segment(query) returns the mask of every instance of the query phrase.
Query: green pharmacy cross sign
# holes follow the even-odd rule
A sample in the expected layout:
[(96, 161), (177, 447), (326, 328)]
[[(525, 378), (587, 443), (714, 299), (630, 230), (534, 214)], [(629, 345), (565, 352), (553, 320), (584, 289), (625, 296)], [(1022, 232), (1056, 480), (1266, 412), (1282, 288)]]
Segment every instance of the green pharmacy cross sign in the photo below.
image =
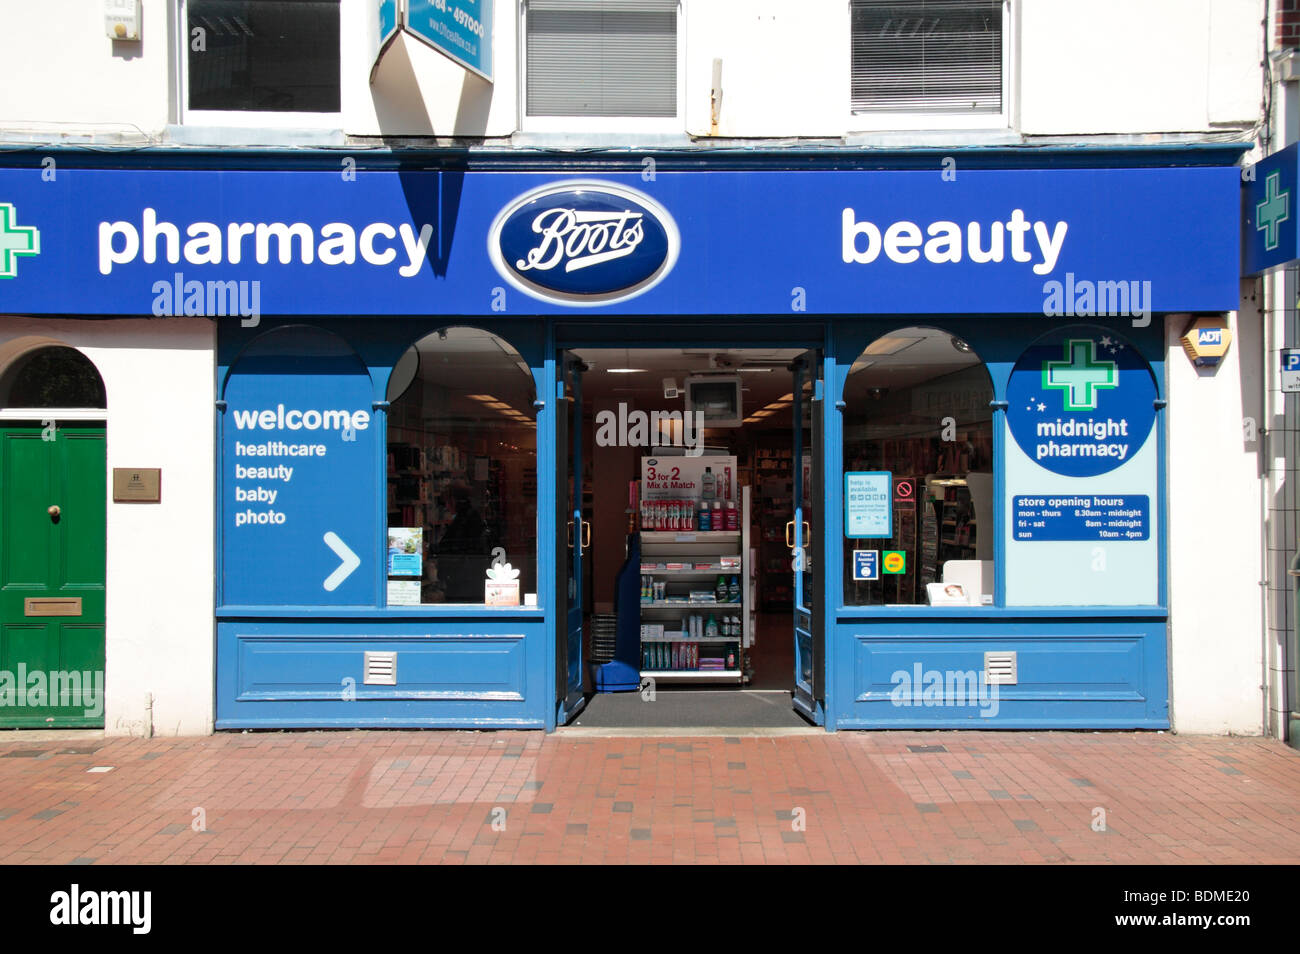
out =
[(23, 227), (16, 225), (15, 210), (13, 204), (0, 202), (0, 278), (14, 278), (17, 274), (17, 257), (21, 255), (34, 256), (40, 254), (40, 238), (38, 230), (34, 227)]
[(1289, 217), (1289, 190), (1279, 191), (1280, 172), (1273, 172), (1266, 177), (1266, 199), (1255, 205), (1255, 230), (1265, 232), (1265, 250), (1275, 251), (1280, 243), (1280, 224)]
[(1290, 264), (1300, 259), (1300, 233), (1297, 229), (1297, 216), (1292, 208), (1292, 199), (1300, 182), (1300, 144), (1293, 144), (1242, 170), (1242, 195), (1241, 229), (1243, 248), (1243, 275), (1256, 276), (1276, 267)]
[(1089, 411), (1097, 409), (1099, 389), (1117, 387), (1119, 378), (1117, 362), (1096, 359), (1094, 342), (1089, 339), (1070, 339), (1065, 342), (1065, 360), (1043, 362), (1042, 385), (1044, 389), (1062, 391), (1065, 411)]

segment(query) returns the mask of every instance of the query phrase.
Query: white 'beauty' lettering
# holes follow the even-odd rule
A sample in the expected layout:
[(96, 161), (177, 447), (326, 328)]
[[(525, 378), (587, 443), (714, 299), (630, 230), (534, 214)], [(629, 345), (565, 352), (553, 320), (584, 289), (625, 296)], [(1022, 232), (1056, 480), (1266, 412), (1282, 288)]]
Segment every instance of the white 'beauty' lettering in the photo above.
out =
[[(847, 264), (871, 264), (883, 253), (892, 263), (907, 264), (918, 261), (922, 256), (931, 263), (960, 263), (963, 259), (963, 229), (957, 222), (936, 221), (923, 228), (920, 224), (906, 220), (894, 221), (883, 230), (872, 221), (858, 221), (854, 208), (847, 207), (842, 210), (842, 261)], [(985, 226), (973, 221), (967, 224), (965, 231), (965, 253), (973, 263), (1002, 262), (1009, 243), (1010, 260), (1019, 263), (1028, 263), (1035, 260), (1034, 250), (1030, 250), (1028, 239), (1031, 233), (1039, 261), (1031, 267), (1035, 274), (1046, 275), (1056, 268), (1068, 230), (1068, 223), (1060, 220), (1050, 230), (1047, 222), (1026, 220), (1023, 210), (1014, 208), (1005, 222), (995, 221), (987, 225), (988, 245), (984, 246), (982, 237)]]

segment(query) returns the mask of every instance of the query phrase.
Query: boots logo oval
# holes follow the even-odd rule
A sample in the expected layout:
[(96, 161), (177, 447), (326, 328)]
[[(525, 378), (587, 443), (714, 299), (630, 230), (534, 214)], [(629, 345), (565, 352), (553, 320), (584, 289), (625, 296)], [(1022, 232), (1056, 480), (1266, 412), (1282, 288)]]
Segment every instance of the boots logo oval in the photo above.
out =
[(647, 291), (664, 278), (675, 264), (679, 249), (679, 232), (671, 216), (659, 203), (639, 191), (614, 183), (594, 181), (564, 181), (524, 193), (502, 210), (492, 224), (488, 241), (490, 258), (500, 274), (515, 287), (542, 301), (579, 306), (601, 305), (626, 300)]

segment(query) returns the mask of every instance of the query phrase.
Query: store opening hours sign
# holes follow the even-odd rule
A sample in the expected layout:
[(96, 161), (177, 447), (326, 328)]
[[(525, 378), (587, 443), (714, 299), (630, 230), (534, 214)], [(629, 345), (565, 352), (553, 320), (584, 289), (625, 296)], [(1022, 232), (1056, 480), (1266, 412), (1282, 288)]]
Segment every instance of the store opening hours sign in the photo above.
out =
[(1150, 532), (1150, 513), (1149, 498), (1145, 495), (1105, 495), (1035, 496), (1017, 495), (1013, 501), (1014, 538), (1018, 540), (1118, 540), (1147, 540)]

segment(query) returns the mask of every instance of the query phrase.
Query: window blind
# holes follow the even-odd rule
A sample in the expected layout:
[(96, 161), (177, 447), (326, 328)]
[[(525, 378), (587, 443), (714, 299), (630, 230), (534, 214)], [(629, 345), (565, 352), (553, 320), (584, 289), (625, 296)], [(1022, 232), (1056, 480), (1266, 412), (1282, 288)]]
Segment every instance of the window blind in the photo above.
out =
[(528, 116), (646, 117), (675, 117), (677, 113), (677, 0), (528, 0), (526, 11), (526, 112)]
[(851, 8), (851, 98), (853, 111), (887, 110), (1000, 112), (1002, 108), (1002, 0), (853, 0)]

